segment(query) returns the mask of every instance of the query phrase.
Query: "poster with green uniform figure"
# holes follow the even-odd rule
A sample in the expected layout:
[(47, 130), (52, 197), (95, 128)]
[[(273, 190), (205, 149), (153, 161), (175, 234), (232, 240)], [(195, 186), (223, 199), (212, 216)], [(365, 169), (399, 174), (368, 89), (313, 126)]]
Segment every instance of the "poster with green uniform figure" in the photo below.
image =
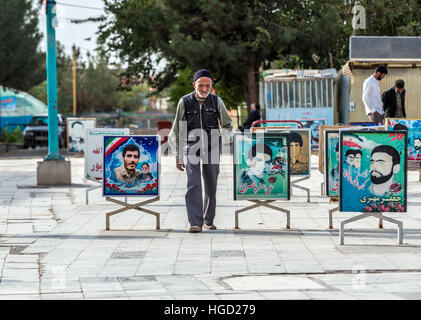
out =
[(340, 130), (340, 188), (339, 207), (341, 212), (406, 212), (407, 206), (407, 131), (350, 131)]
[(270, 128), (265, 131), (269, 133), (278, 132), (286, 132), (290, 133), (289, 138), (290, 170), (290, 175), (298, 177), (303, 176), (310, 176), (311, 172), (311, 147), (310, 140), (311, 138), (310, 129), (278, 129)]
[(339, 160), (339, 130), (327, 130), (323, 132), (325, 135), (324, 139), (325, 165), (324, 174), (326, 193), (327, 197), (335, 197), (339, 196), (339, 181), (340, 177), (339, 168), (340, 165)]
[(234, 200), (278, 199), (289, 200), (290, 194), (289, 149), (289, 133), (260, 133), (256, 134), (248, 133), (234, 135)]

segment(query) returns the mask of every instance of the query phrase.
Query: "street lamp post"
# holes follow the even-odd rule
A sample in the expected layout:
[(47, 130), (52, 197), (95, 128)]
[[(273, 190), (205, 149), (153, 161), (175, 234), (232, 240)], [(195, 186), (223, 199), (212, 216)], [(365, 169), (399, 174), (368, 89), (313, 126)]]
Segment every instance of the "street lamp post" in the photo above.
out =
[(64, 160), (64, 158), (60, 155), (58, 145), (58, 123), (57, 90), (57, 76), (56, 53), (56, 44), (55, 27), (57, 26), (56, 7), (56, 0), (45, 0), (46, 12), (46, 29), (47, 35), (46, 39), (47, 43), (47, 50), (46, 54), (47, 64), (47, 84), (48, 106), (48, 154), (44, 159), (45, 161), (56, 160)]
[(47, 48), (46, 58), (47, 62), (47, 84), (48, 106), (48, 153), (43, 161), (37, 161), (37, 185), (71, 185), (71, 162), (67, 161), (60, 155), (58, 145), (58, 138), (59, 134), (58, 127), (57, 88), (56, 46), (55, 29), (58, 24), (56, 14), (56, 0), (44, 0), (44, 7), (46, 16)]

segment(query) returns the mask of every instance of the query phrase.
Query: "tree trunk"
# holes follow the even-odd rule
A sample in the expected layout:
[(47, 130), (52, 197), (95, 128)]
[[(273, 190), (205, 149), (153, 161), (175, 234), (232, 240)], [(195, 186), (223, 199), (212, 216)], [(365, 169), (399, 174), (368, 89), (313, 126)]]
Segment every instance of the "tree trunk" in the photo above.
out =
[(244, 100), (246, 103), (248, 114), (250, 111), (250, 105), (254, 103), (254, 104), (258, 103), (258, 92), (256, 80), (256, 69), (254, 64), (250, 63), (245, 71), (242, 78), (243, 88)]
[(255, 65), (250, 63), (247, 67), (247, 84), (248, 98), (249, 102), (248, 105), (255, 104), (258, 102), (258, 96), (256, 82), (256, 71)]
[(247, 110), (249, 113), (250, 106), (249, 108), (250, 104), (249, 95), (248, 93), (247, 82), (245, 78), (243, 81), (243, 86), (242, 86), (243, 88), (244, 100), (246, 104)]
[(329, 56), (330, 64), (330, 68), (334, 68), (333, 56), (332, 52), (328, 52)]

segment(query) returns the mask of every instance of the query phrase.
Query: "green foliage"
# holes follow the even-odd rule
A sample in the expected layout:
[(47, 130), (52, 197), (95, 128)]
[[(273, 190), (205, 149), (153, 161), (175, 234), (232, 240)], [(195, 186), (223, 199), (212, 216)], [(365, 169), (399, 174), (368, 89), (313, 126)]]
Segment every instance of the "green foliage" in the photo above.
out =
[(145, 84), (134, 85), (130, 90), (122, 91), (119, 98), (118, 106), (125, 111), (132, 111), (141, 109), (145, 110), (147, 109), (147, 105), (149, 101), (147, 97), (149, 94), (149, 87)]
[(420, 19), (421, 11), (421, 2), (417, 0), (396, 1), (390, 0), (384, 0), (368, 1), (366, 0), (361, 3), (366, 9), (367, 22), (365, 30), (358, 30), (358, 35), (371, 35), (394, 36), (421, 36), (421, 23)]
[[(155, 1), (138, 0), (116, 1), (105, 0), (107, 19), (99, 28), (99, 40), (106, 51), (113, 52), (128, 65), (127, 76), (135, 76), (143, 75), (148, 78), (151, 84), (159, 90), (169, 86), (176, 78), (184, 74), (180, 71), (187, 67), (191, 70), (206, 68), (212, 71), (218, 91), (235, 92), (228, 100), (233, 104), (239, 100), (238, 95), (241, 91), (242, 100), (255, 100), (257, 96), (256, 88), (258, 69), (263, 62), (276, 56), (277, 47), (284, 45), (291, 39), (288, 21), (283, 14), (285, 3), (293, 5), (296, 1), (287, 1), (283, 3), (276, 1), (230, 1), (212, 0), (184, 1), (169, 0)], [(157, 71), (156, 64), (165, 61), (164, 67)], [(246, 77), (251, 72), (253, 77)], [(181, 82), (186, 82), (182, 77)]]
[(178, 72), (178, 75), (176, 79), (169, 88), (168, 93), (169, 100), (172, 105), (172, 109), (175, 111), (178, 102), (180, 98), (194, 90), (192, 84), (194, 75), (194, 71), (187, 67)]
[[(125, 111), (137, 111), (141, 108), (145, 109), (148, 102), (147, 97), (150, 88), (145, 84), (139, 84), (132, 87), (122, 87), (120, 76), (121, 71), (119, 67), (111, 70), (109, 61), (107, 55), (101, 55), (93, 56), (88, 53), (88, 62), (82, 61), (79, 49), (75, 48), (76, 52), (76, 67), (77, 115), (94, 112), (104, 112), (115, 111), (116, 108), (121, 108)], [(58, 82), (57, 95), (59, 112), (65, 115), (72, 115), (73, 111), (73, 76), (72, 72), (73, 64), (72, 57), (65, 55), (64, 48), (60, 43), (57, 43), (57, 78)], [(37, 98), (47, 104), (47, 80), (29, 89), (29, 93)]]
[(12, 131), (9, 131), (8, 126), (5, 126), (3, 129), (4, 142), (7, 143), (14, 143), (23, 144), (23, 133), (20, 128), (20, 126), (14, 127), (16, 128)]
[(270, 65), (270, 68), (277, 69), (303, 69), (303, 60), (298, 56), (293, 54), (283, 57), (282, 57), (278, 60), (273, 61)]
[(2, 0), (0, 7), (0, 84), (7, 87), (23, 90), (27, 90), (35, 84), (40, 83), (45, 77), (45, 71), (42, 67), (44, 56), (38, 49), (42, 36), (38, 29), (38, 14), (37, 9), (33, 8), (31, 0)]

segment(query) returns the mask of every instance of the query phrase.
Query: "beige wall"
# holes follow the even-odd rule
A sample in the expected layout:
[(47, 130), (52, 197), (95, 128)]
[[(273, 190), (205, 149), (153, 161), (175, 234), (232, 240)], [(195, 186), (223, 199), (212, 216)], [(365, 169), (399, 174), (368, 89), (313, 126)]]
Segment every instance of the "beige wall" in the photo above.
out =
[[(394, 86), (395, 79), (403, 79), (405, 82), (406, 96), (405, 107), (407, 118), (421, 118), (421, 68), (388, 68), (388, 75), (379, 84), (381, 93)], [(375, 68), (369, 69), (353, 69), (352, 71), (354, 82), (351, 88), (350, 97), (350, 103), (355, 102), (355, 111), (349, 111), (349, 122), (369, 121), (368, 117), (365, 113), (365, 108), (362, 99), (362, 90), (363, 82), (374, 72)]]

